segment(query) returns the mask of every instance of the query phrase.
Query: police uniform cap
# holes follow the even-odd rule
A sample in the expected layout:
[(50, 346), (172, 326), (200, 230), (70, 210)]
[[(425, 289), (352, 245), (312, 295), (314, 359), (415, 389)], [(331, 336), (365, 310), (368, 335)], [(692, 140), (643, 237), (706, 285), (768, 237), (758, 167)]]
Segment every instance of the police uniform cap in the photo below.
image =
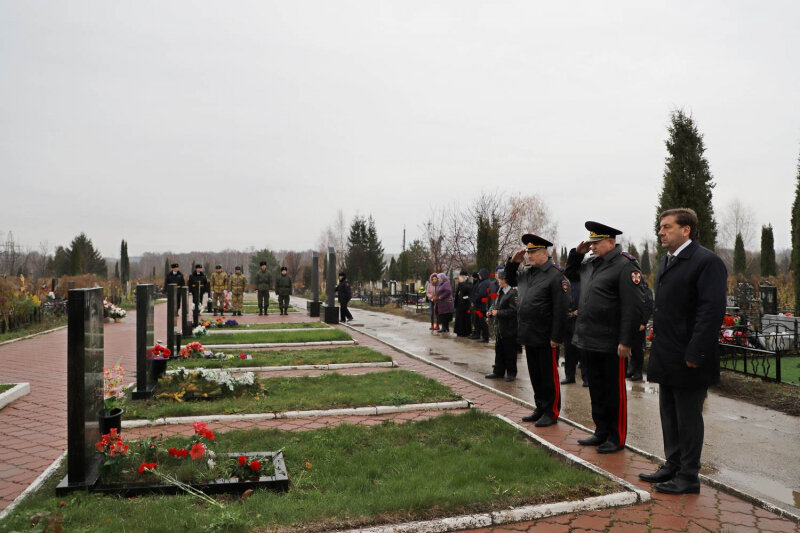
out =
[(469, 274), (467, 270), (461, 269), (459, 275), (461, 275), (468, 276)]
[(540, 249), (548, 247), (553, 246), (553, 243), (541, 237), (534, 234), (524, 234), (521, 239), (522, 243), (526, 246), (526, 250), (533, 250)]
[(342, 271), (338, 274), (341, 278), (341, 276), (345, 276), (346, 278), (346, 273), (343, 271)]
[(242, 269), (242, 267), (240, 266), (235, 266), (235, 270), (237, 270), (241, 271)]
[(260, 264), (260, 266), (266, 266), (267, 264), (267, 262), (265, 261), (261, 261)]
[(201, 269), (204, 267), (200, 264), (196, 264), (195, 267), (197, 269)]
[(592, 221), (588, 221), (585, 223), (585, 227), (590, 233), (587, 242), (596, 242), (608, 238), (614, 238), (624, 232), (619, 230), (598, 222)]
[(480, 276), (478, 272), (473, 272), (472, 277), (479, 280)]
[(288, 268), (286, 266), (282, 266), (280, 270), (283, 271), (288, 271)]
[(177, 263), (172, 263), (171, 266), (171, 268), (178, 268), (179, 266), (179, 264)]
[(215, 267), (215, 269), (222, 269), (222, 265), (221, 264), (217, 264)]

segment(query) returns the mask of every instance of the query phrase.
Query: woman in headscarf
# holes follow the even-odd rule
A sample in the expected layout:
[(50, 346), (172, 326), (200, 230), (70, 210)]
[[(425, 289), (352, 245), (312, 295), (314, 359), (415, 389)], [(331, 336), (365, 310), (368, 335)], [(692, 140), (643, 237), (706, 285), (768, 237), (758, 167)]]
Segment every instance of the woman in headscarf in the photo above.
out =
[(449, 332), (449, 324), (452, 319), (454, 310), (454, 301), (450, 281), (443, 272), (438, 275), (438, 283), (436, 287), (435, 299), (439, 324), (442, 332)]
[(436, 319), (435, 304), (435, 298), (436, 288), (438, 284), (438, 276), (434, 272), (430, 277), (425, 286), (426, 298), (428, 300), (430, 309), (430, 320), (431, 324), (429, 330), (439, 330), (439, 325)]

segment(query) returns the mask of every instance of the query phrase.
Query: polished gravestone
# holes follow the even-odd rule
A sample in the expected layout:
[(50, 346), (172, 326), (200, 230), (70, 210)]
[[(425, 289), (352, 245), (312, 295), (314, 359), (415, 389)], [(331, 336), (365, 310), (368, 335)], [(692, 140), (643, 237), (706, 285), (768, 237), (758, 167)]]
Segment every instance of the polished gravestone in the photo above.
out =
[(142, 399), (151, 397), (157, 380), (151, 359), (154, 345), (154, 285), (139, 284), (136, 288), (136, 367), (137, 376), (136, 388), (133, 392), (133, 399)]
[(170, 351), (172, 356), (177, 356), (180, 349), (180, 334), (177, 330), (177, 316), (178, 288), (176, 284), (169, 284), (167, 287), (167, 347)]
[(188, 338), (191, 334), (191, 326), (188, 320), (188, 286), (179, 287), (179, 292), (181, 315), (181, 333), (183, 338)]
[(99, 417), (103, 409), (103, 376), (104, 354), (103, 321), (103, 296), (101, 288), (88, 289), (73, 289), (68, 292), (67, 393), (67, 436), (68, 442), (67, 475), (59, 484), (56, 490), (59, 496), (74, 490), (85, 489), (96, 482), (102, 456), (95, 450), (95, 443), (101, 440)]
[(312, 293), (312, 300), (307, 303), (308, 312), (310, 317), (320, 317), (321, 311), (321, 303), (319, 300), (319, 258), (317, 252), (312, 252), (312, 275), (311, 279)]
[(333, 247), (328, 247), (327, 277), (326, 288), (327, 300), (324, 309), (324, 322), (331, 324), (335, 324), (339, 323), (339, 308), (335, 304), (335, 291), (337, 275), (336, 268), (336, 255)]

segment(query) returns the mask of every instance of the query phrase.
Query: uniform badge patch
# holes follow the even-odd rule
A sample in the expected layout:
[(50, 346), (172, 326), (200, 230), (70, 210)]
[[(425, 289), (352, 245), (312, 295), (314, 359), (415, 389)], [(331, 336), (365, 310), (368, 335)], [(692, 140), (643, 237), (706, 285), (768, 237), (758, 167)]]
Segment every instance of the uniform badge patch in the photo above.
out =
[(635, 271), (631, 273), (631, 278), (633, 282), (636, 286), (640, 284), (642, 279), (641, 274), (640, 272), (636, 271)]
[(568, 292), (569, 288), (569, 284), (567, 280), (562, 280), (561, 282), (561, 286), (564, 293)]

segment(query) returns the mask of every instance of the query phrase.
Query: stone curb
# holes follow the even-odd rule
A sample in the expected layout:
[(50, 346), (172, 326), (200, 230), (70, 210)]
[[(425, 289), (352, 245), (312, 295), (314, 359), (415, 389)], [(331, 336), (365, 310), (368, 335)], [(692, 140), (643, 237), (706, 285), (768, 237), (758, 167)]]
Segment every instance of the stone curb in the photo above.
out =
[(20, 494), (4, 509), (0, 513), (0, 520), (4, 519), (26, 496), (42, 487), (41, 486), (53, 472), (59, 468), (62, 462), (67, 457), (67, 452), (66, 450), (57, 458)]
[(287, 332), (310, 331), (321, 331), (335, 329), (329, 326), (322, 328), (319, 327), (315, 328), (291, 328), (279, 329), (271, 328), (273, 329), (265, 328), (242, 328), (238, 329), (228, 328), (214, 328), (210, 330), (207, 330), (206, 335), (216, 335), (236, 333), (251, 333), (274, 332)]
[(0, 409), (11, 403), (15, 400), (30, 393), (30, 384), (27, 382), (22, 382), (20, 383), (16, 383), (14, 387), (0, 394)]
[(315, 341), (300, 343), (266, 343), (244, 344), (214, 344), (204, 345), (205, 348), (214, 349), (224, 349), (247, 348), (253, 349), (258, 348), (287, 347), (312, 346), (346, 345), (354, 345), (359, 344), (354, 340), (348, 341)]
[(267, 367), (232, 367), (224, 369), (234, 372), (269, 372), (278, 371), (301, 370), (332, 370), (352, 368), (397, 367), (399, 366), (392, 361), (387, 362), (345, 363), (339, 363), (312, 365), (273, 366)]
[(6, 341), (0, 342), (0, 346), (17, 342), (32, 338), (65, 329), (68, 327), (66, 325), (55, 328), (32, 334), (26, 336), (8, 340)]
[(329, 416), (367, 416), (425, 410), (441, 410), (470, 409), (473, 404), (468, 399), (449, 402), (439, 402), (419, 404), (411, 404), (399, 406), (380, 406), (323, 410), (289, 411), (274, 413), (258, 413), (235, 415), (203, 415), (184, 417), (168, 417), (151, 420), (128, 420), (122, 422), (122, 428), (130, 428), (149, 427), (165, 425), (190, 424), (195, 421), (208, 422), (251, 420), (264, 420), (302, 418)]
[[(446, 367), (417, 354), (415, 354), (366, 332), (347, 324), (342, 325), (360, 333), (414, 359), (437, 368), (486, 390), (490, 391), (518, 404), (534, 410), (534, 405), (521, 399), (460, 374)], [(700, 473), (700, 480), (710, 486), (725, 493), (742, 499), (767, 511), (800, 524), (800, 516), (773, 503), (732, 486), (710, 478)], [(649, 459), (664, 463), (665, 459), (644, 450), (625, 444), (626, 448)], [(594, 432), (583, 425), (562, 416), (558, 420), (591, 434)]]
[(370, 533), (437, 533), (494, 526), (517, 522), (536, 520), (542, 518), (565, 514), (629, 505), (637, 503), (637, 495), (628, 491), (587, 498), (575, 501), (527, 506), (509, 510), (460, 516), (434, 520), (413, 522), (349, 530), (345, 533), (365, 532)]

